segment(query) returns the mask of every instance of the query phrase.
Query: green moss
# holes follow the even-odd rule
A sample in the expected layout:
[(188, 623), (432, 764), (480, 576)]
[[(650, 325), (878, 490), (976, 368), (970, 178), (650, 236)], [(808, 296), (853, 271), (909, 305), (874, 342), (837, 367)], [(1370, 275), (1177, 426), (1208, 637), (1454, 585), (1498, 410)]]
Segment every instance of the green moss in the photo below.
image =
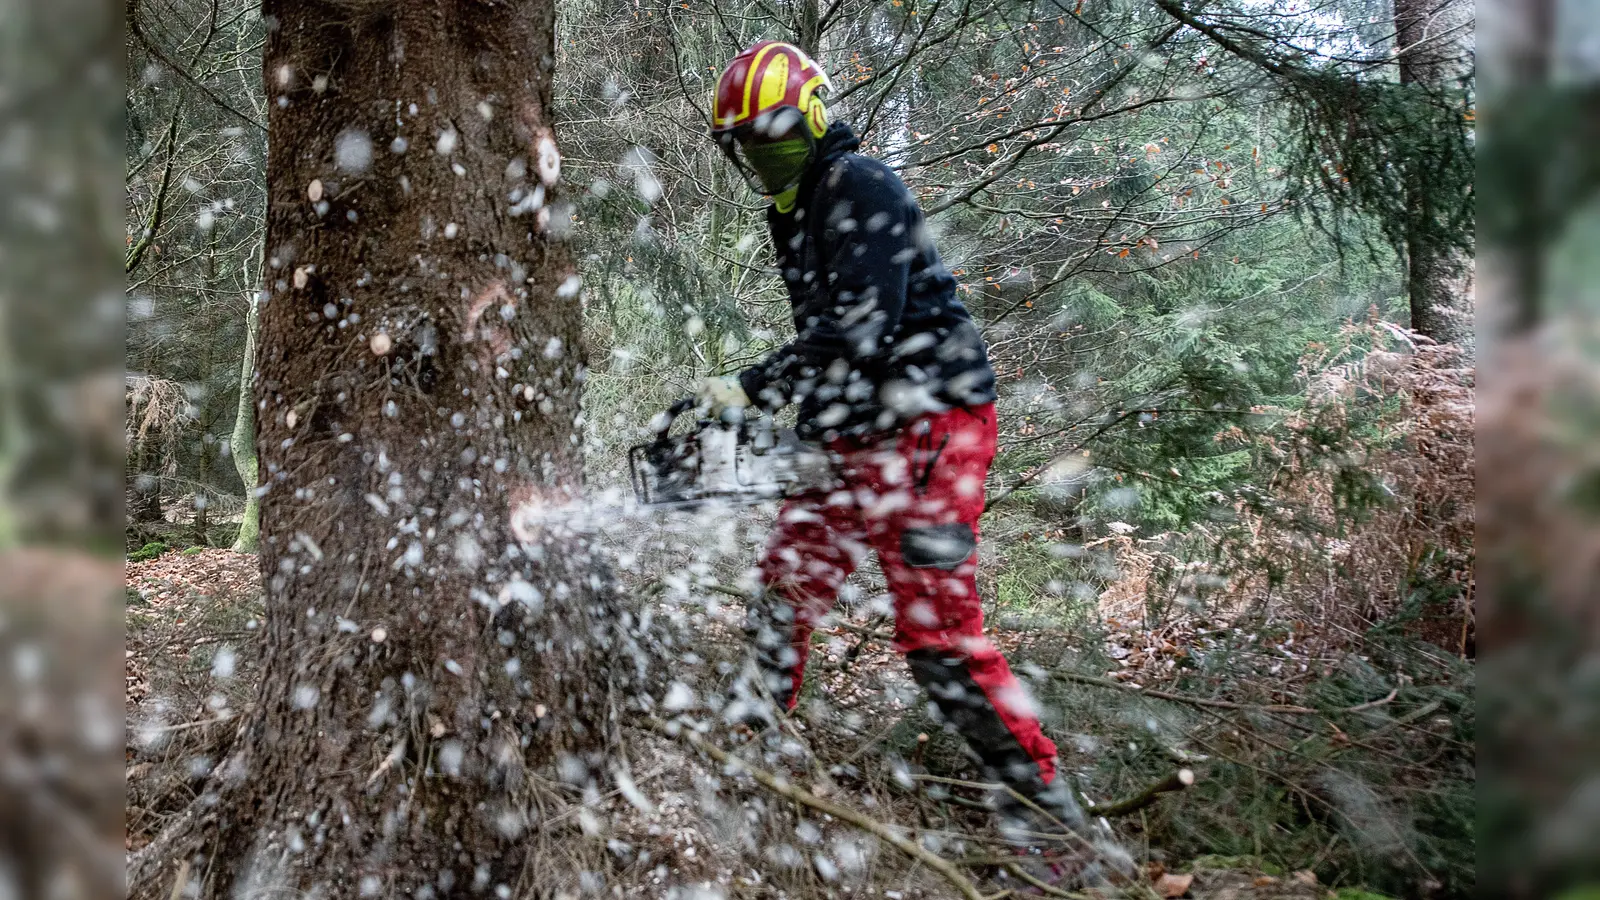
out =
[(1280, 876), (1284, 874), (1281, 867), (1255, 856), (1247, 855), (1232, 855), (1208, 854), (1195, 858), (1192, 862), (1192, 868), (1197, 869), (1228, 870), (1242, 870), (1261, 873), (1272, 876)]
[(167, 552), (170, 548), (168, 544), (158, 541), (152, 541), (144, 545), (141, 549), (129, 553), (126, 559), (130, 562), (140, 562), (152, 560)]

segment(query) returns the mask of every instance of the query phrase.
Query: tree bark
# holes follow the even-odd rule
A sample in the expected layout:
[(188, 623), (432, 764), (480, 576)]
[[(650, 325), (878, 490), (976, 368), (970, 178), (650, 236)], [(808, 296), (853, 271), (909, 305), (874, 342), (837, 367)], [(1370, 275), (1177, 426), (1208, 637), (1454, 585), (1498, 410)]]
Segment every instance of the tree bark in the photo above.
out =
[(268, 592), (262, 682), (232, 754), (219, 764), (198, 804), (130, 863), (131, 897), (202, 896), (439, 897), (553, 895), (578, 874), (570, 864), (540, 866), (537, 848), (563, 825), (542, 822), (539, 767), (559, 762), (562, 779), (582, 785), (599, 769), (607, 743), (621, 618), (605, 571), (584, 542), (559, 528), (560, 509), (582, 489), (579, 389), (584, 379), (580, 308), (564, 234), (567, 216), (554, 205), (560, 165), (550, 119), (555, 20), (552, 0), (265, 1), (269, 130), (266, 294), (259, 311), (255, 441), (262, 475), (260, 564)]
[[(1430, 199), (1437, 193), (1421, 183), (1412, 185), (1409, 201), (1415, 222), (1407, 236), (1407, 281), (1413, 330), (1441, 342), (1470, 344), (1473, 329), (1471, 260), (1455, 248), (1440, 241), (1425, 224), (1436, 215)], [(1451, 36), (1453, 4), (1441, 4), (1433, 0), (1393, 0), (1400, 84), (1432, 91), (1443, 91), (1460, 48), (1460, 40)]]
[(246, 316), (246, 338), (242, 356), (235, 426), (230, 436), (230, 452), (244, 488), (245, 506), (238, 534), (231, 549), (237, 552), (257, 553), (259, 531), (258, 460), (255, 448), (254, 406), (251, 402), (259, 318), (259, 308), (256, 300), (251, 298)]

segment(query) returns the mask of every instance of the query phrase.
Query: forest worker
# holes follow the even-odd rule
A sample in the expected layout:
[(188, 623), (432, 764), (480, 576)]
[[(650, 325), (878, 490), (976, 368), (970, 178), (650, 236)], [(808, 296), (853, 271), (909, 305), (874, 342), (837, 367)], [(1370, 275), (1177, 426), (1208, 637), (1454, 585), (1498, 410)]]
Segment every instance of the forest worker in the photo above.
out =
[(996, 451), (995, 380), (982, 337), (956, 295), (956, 282), (928, 237), (919, 205), (893, 169), (856, 151), (860, 142), (848, 124), (831, 122), (818, 91), (830, 85), (822, 69), (794, 45), (764, 40), (731, 60), (716, 87), (711, 134), (756, 192), (771, 198), (768, 223), (792, 307), (796, 338), (741, 374), (708, 379), (700, 388), (701, 405), (715, 416), (755, 405), (770, 412), (795, 402), (799, 437), (823, 444), (834, 456), (842, 487), (797, 495), (785, 502), (759, 569), (763, 591), (751, 608), (748, 630), (772, 697), (786, 712), (796, 707), (811, 633), (868, 547), (876, 551), (894, 601), (896, 645), (945, 720), (961, 731), (989, 780), (1001, 779), (1073, 828), (1084, 818), (1063, 779), (1057, 779), (1056, 747), (1043, 733), (1030, 699), (995, 646), (984, 635), (976, 582), (978, 520), (983, 510), (985, 476)]

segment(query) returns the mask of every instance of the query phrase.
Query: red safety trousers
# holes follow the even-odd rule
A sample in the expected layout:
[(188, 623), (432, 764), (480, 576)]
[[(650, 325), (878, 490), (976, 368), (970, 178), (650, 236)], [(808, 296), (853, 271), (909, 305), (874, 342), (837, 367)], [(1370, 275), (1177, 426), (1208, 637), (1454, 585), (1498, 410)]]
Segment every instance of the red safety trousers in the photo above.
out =
[(982, 611), (975, 580), (978, 521), (984, 506), (985, 477), (996, 452), (997, 431), (993, 404), (924, 415), (896, 432), (863, 444), (844, 438), (828, 446), (840, 460), (841, 488), (796, 496), (784, 504), (759, 570), (764, 588), (747, 625), (774, 698), (788, 710), (796, 705), (813, 629), (832, 607), (843, 584), (868, 549), (876, 551), (894, 601), (896, 649), (906, 655), (913, 674), (948, 721), (961, 731), (990, 778), (999, 778), (1032, 794), (1054, 781), (1056, 747), (1042, 732), (1031, 701), (1000, 653), (983, 634)]

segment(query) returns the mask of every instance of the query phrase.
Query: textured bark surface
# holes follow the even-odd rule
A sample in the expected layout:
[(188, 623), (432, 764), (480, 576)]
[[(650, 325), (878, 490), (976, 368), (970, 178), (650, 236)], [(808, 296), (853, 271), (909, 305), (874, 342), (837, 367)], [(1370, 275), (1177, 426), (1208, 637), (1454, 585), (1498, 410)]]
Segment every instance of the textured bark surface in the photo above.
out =
[(268, 0), (265, 75), (270, 109), (265, 301), (260, 310), (255, 398), (262, 481), (260, 560), (267, 589), (266, 658), (260, 693), (230, 757), (222, 761), (193, 811), (132, 861), (132, 895), (169, 897), (181, 877), (202, 897), (492, 896), (501, 885), (520, 897), (550, 886), (551, 873), (534, 873), (542, 765), (582, 784), (604, 748), (617, 618), (605, 573), (579, 538), (543, 522), (537, 511), (574, 499), (580, 488), (581, 311), (555, 200), (560, 162), (549, 120), (555, 11), (549, 1), (410, 0), (394, 4)]

